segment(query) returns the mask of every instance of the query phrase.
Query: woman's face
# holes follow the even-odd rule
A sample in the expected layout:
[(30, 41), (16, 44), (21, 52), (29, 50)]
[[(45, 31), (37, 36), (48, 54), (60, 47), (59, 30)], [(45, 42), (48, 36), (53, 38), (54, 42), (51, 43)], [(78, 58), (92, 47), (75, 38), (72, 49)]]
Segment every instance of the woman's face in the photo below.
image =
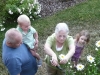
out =
[(60, 30), (62, 31), (60, 31), (56, 34), (56, 38), (57, 42), (61, 43), (65, 43), (64, 42), (66, 39), (67, 35), (66, 31)]

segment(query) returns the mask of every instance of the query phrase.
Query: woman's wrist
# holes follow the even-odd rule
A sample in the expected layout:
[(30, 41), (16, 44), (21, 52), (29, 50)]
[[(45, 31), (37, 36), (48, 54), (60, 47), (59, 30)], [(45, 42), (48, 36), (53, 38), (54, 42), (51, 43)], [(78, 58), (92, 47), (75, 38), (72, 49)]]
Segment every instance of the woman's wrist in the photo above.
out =
[(52, 57), (56, 57), (56, 54), (52, 54)]

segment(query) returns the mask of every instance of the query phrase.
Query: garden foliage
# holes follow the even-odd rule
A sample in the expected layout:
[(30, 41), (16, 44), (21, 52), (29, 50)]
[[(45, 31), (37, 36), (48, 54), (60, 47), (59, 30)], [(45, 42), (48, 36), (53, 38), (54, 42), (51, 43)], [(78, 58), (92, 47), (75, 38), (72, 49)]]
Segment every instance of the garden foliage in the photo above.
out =
[(13, 22), (16, 21), (17, 17), (21, 14), (27, 14), (25, 15), (29, 16), (30, 19), (33, 20), (39, 17), (39, 14), (41, 10), (41, 6), (37, 0), (6, 0), (5, 5), (3, 11), (2, 15), (3, 13), (3, 21), (9, 21)]

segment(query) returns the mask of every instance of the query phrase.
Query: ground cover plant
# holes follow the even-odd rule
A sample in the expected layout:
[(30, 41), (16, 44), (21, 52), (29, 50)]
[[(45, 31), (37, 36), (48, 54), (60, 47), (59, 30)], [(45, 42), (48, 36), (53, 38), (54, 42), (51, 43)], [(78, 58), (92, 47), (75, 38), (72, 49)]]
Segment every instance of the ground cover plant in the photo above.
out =
[[(71, 68), (71, 64), (70, 61), (68, 65), (69, 70), (66, 70), (68, 74), (73, 75), (99, 75), (100, 73), (100, 58), (99, 60), (100, 51), (99, 46), (100, 48), (100, 43), (96, 44), (100, 39), (100, 3), (99, 5), (100, 1), (100, 0), (87, 0), (86, 2), (82, 3), (79, 4), (62, 11), (60, 11), (53, 15), (48, 17), (38, 19), (34, 21), (32, 21), (33, 27), (38, 31), (39, 35), (39, 43), (40, 41), (39, 46), (39, 53), (43, 59), (45, 54), (43, 50), (43, 47), (45, 40), (47, 37), (48, 36), (53, 33), (55, 28), (56, 24), (60, 22), (64, 22), (68, 24), (70, 31), (70, 33), (68, 33), (74, 37), (75, 35), (76, 34), (82, 30), (85, 29), (89, 30), (91, 36), (89, 44), (87, 45), (85, 49), (83, 55), (82, 53), (82, 57), (78, 66), (78, 69), (75, 69)], [(5, 31), (0, 31), (1, 35), (0, 36), (0, 47), (1, 48), (3, 37), (4, 39), (4, 34), (6, 30), (12, 27), (16, 27), (17, 24), (13, 24), (7, 25), (8, 24), (4, 25), (5, 29)], [(1, 54), (2, 50), (0, 48), (0, 73), (2, 75), (7, 75), (8, 73), (3, 64), (2, 65), (1, 56), (2, 58)], [(47, 75), (45, 67), (45, 65), (44, 63), (41, 69), (40, 67), (37, 73), (37, 75)]]

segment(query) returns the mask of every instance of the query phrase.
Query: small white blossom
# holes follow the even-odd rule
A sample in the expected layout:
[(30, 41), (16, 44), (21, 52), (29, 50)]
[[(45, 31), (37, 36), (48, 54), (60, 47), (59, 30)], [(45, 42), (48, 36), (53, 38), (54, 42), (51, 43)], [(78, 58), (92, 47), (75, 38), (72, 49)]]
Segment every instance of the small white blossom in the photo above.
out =
[(0, 28), (1, 27), (4, 25), (0, 24)]
[(66, 57), (65, 56), (64, 54), (60, 54), (59, 57), (60, 60), (62, 60)]
[(22, 14), (21, 9), (17, 8), (17, 9), (20, 14), (21, 12)]
[(32, 16), (29, 17), (32, 18)]
[(69, 67), (72, 68), (72, 66)]
[(90, 55), (87, 56), (87, 61), (90, 61), (88, 62), (92, 63), (96, 60), (94, 60), (95, 58)]
[(20, 3), (23, 3), (24, 0), (21, 0)]
[(94, 64), (95, 66), (97, 65), (95, 64)]
[(37, 14), (39, 14), (41, 10), (41, 5), (39, 4), (38, 3)]
[(5, 23), (5, 21), (2, 22)]
[(96, 46), (95, 50), (98, 51), (99, 50)]
[(28, 12), (31, 14), (33, 12)]
[(33, 21), (35, 20), (33, 19), (32, 19)]
[(37, 4), (38, 2), (38, 0), (34, 0), (34, 4)]
[(1, 31), (4, 31), (5, 29), (6, 28), (1, 28)]
[(84, 69), (84, 65), (80, 64), (76, 64), (78, 65), (76, 67), (78, 71), (82, 71)]
[(40, 17), (41, 17), (41, 15), (37, 15)]
[(31, 7), (34, 8), (34, 6)]
[(13, 14), (13, 13), (9, 8), (9, 12), (7, 13), (12, 14)]
[(36, 15), (39, 13), (35, 12), (33, 13)]
[(98, 47), (100, 47), (100, 40), (98, 41), (97, 41), (95, 45)]
[(69, 65), (72, 63), (68, 62)]

